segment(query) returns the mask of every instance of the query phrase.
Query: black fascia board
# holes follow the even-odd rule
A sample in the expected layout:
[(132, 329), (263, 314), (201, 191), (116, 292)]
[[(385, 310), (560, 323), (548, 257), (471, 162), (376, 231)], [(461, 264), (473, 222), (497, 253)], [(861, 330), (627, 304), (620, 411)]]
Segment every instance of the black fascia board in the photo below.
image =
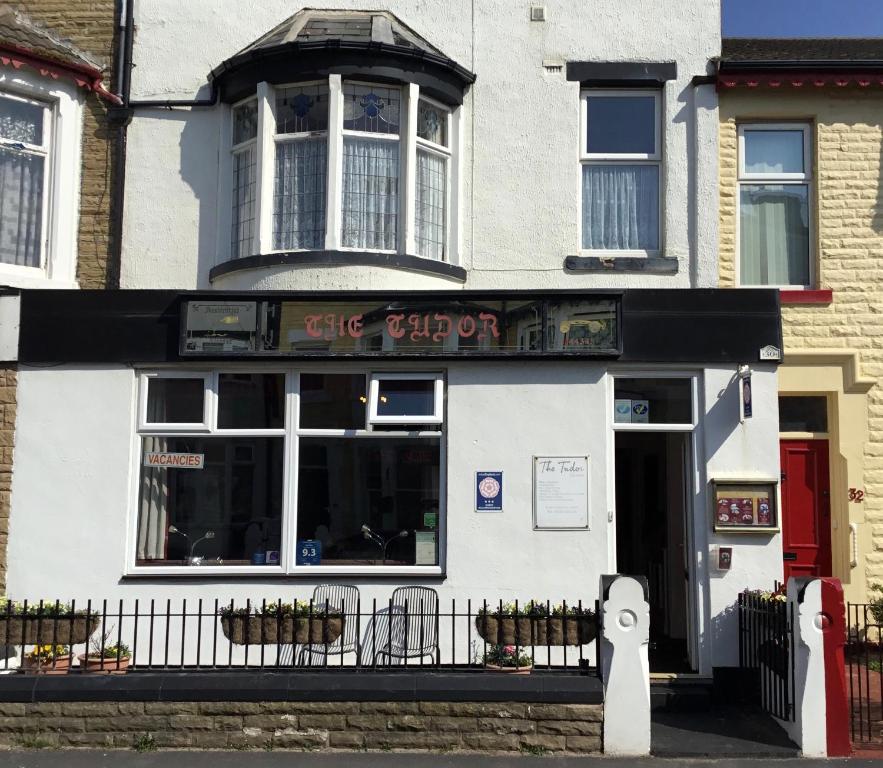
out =
[[(179, 355), (180, 317), (185, 300), (245, 301), (292, 300), (320, 302), (346, 302), (427, 300), (426, 291), (279, 291), (273, 292), (126, 290), (67, 290), (47, 291), (35, 289), (21, 291), (21, 318), (19, 344), (19, 363), (41, 365), (96, 363), (147, 364), (212, 362), (214, 358), (190, 358)], [(581, 290), (471, 291), (467, 290), (433, 291), (430, 298), (437, 301), (548, 300), (620, 297), (622, 353), (613, 357), (622, 362), (682, 364), (731, 364), (756, 362), (760, 348), (770, 344), (782, 348), (781, 313), (777, 289), (600, 289), (589, 291)], [(594, 358), (572, 353), (548, 354), (523, 353), (505, 354), (459, 356), (459, 360), (542, 360), (557, 359), (585, 362)], [(243, 356), (252, 362), (296, 359), (290, 356)], [(396, 360), (446, 359), (440, 355), (417, 355), (389, 357)], [(229, 364), (231, 356), (217, 357)]]
[(644, 86), (663, 87), (666, 82), (677, 79), (677, 62), (594, 62), (568, 61), (566, 69), (566, 77), (568, 81), (578, 81), (584, 86), (607, 87), (639, 87)]
[(883, 60), (814, 60), (810, 59), (794, 60), (735, 60), (721, 59), (719, 63), (719, 72), (724, 73), (755, 72), (773, 71), (782, 72), (856, 72), (883, 71)]
[(290, 42), (244, 52), (225, 61), (210, 73), (209, 80), (218, 87), (222, 102), (233, 103), (255, 92), (257, 83), (265, 81), (271, 84), (325, 78), (330, 74), (355, 75), (391, 83), (411, 82), (417, 84), (430, 95), (451, 106), (462, 104), (464, 91), (477, 77), (453, 60), (423, 50), (383, 43), (339, 40), (309, 42)]

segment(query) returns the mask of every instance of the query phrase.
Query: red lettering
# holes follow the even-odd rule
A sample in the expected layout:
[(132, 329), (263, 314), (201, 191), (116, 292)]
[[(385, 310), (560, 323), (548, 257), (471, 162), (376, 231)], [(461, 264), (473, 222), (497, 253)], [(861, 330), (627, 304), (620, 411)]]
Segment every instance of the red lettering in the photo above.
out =
[(363, 315), (359, 314), (350, 317), (347, 326), (349, 336), (353, 338), (358, 338), (362, 337)]
[(386, 317), (388, 334), (394, 339), (400, 339), (404, 337), (406, 331), (400, 327), (401, 321), (404, 320), (404, 314), (393, 314)]
[[(449, 315), (436, 313), (435, 314), (433, 319), (438, 323), (438, 330), (433, 334), (432, 339), (435, 342), (442, 341), (450, 336), (453, 328), (453, 323)], [(442, 325), (446, 323), (446, 327)]]
[(469, 338), (475, 333), (477, 325), (475, 319), (469, 315), (464, 315), (459, 318), (457, 329), (458, 336), (465, 338)]
[[(429, 323), (429, 315), (421, 315), (413, 314), (408, 317), (408, 322), (413, 329), (410, 335), (411, 341), (417, 341), (421, 338), (427, 338), (430, 336)], [(420, 329), (421, 321), (423, 325), (423, 330)]]
[(479, 313), (479, 318), (483, 324), (483, 331), (479, 336), (480, 339), (485, 338), (489, 327), (493, 338), (499, 338), (500, 335), (497, 323), (497, 319), (495, 315), (484, 312)]
[(323, 337), (326, 340), (332, 340), (336, 338), (336, 332), (335, 328), (336, 322), (336, 316), (332, 313), (325, 315), (325, 325), (328, 330)]
[(313, 338), (320, 338), (322, 335), (322, 331), (318, 326), (319, 322), (321, 319), (321, 315), (307, 315), (305, 318), (305, 328), (307, 335)]

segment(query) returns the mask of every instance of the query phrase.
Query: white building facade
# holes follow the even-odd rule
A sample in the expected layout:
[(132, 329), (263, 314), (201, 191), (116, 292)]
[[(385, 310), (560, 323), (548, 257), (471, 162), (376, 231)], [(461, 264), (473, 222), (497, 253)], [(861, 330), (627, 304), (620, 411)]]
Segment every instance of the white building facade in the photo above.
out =
[(708, 674), (737, 662), (735, 600), (743, 588), (768, 588), (781, 576), (782, 550), (777, 520), (778, 442), (776, 363), (781, 341), (778, 295), (772, 290), (717, 291), (717, 98), (706, 69), (720, 48), (718, 3), (604, 0), (587, 6), (390, 1), (382, 10), (356, 0), (310, 11), (279, 2), (188, 4), (136, 3), (120, 292), (22, 292), (18, 403), (7, 590), (16, 597), (243, 600), (307, 597), (318, 583), (357, 584), (364, 600), (385, 600), (398, 584), (429, 585), (445, 600), (596, 600), (600, 574), (622, 572), (647, 577), (659, 655), (656, 670)]

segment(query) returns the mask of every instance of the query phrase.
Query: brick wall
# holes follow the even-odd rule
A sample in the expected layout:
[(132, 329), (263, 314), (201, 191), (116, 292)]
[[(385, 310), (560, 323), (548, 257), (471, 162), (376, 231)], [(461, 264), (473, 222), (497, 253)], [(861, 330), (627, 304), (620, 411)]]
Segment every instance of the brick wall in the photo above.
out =
[(9, 526), (14, 435), (16, 414), (16, 366), (6, 364), (0, 366), (0, 593), (5, 593), (7, 539)]
[(600, 753), (602, 705), (560, 704), (433, 702), (52, 702), (48, 703), (0, 703), (0, 747), (95, 747), (132, 748), (138, 740), (155, 744), (158, 748), (307, 749), (447, 750), (576, 753)]
[[(81, 288), (115, 287), (118, 283), (118, 269), (112, 259), (111, 226), (112, 170), (117, 130), (109, 126), (106, 117), (107, 103), (93, 94), (88, 94), (85, 99), (84, 110), (77, 278)], [(28, 0), (13, 4), (32, 19), (87, 53), (105, 68), (104, 85), (116, 87), (112, 79), (115, 20), (115, 0)]]
[[(782, 89), (723, 92), (720, 98), (720, 281), (725, 288), (736, 284), (735, 262), (736, 238), (737, 121), (788, 119), (813, 123), (816, 269), (818, 288), (834, 289), (831, 305), (782, 306), (785, 361), (789, 351), (848, 348), (860, 350), (862, 374), (878, 380), (883, 376), (883, 244), (883, 187), (881, 181), (883, 90), (850, 88), (797, 90)], [(864, 448), (863, 465), (864, 485), (863, 526), (868, 529), (869, 551), (865, 558), (865, 576), (872, 581), (883, 582), (883, 390), (875, 385), (868, 394), (868, 419), (869, 439)]]

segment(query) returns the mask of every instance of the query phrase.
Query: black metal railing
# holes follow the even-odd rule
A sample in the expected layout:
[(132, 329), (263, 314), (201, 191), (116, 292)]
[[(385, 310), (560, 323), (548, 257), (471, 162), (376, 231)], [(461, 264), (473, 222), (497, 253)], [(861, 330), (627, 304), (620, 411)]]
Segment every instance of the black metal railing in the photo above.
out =
[(845, 651), (846, 684), (850, 702), (851, 724), (851, 738), (854, 743), (883, 743), (883, 644), (881, 634), (883, 630), (883, 606), (847, 603), (847, 639)]
[(742, 669), (752, 670), (757, 677), (757, 693), (762, 707), (771, 714), (783, 720), (794, 720), (795, 683), (793, 643), (793, 608), (783, 599), (777, 596), (751, 592), (742, 592), (738, 600), (739, 634), (739, 662)]
[(591, 647), (599, 633), (597, 602), (587, 602), (593, 610), (584, 609), (582, 601), (540, 604), (533, 602), (529, 613), (522, 604), (452, 599), (443, 606), (433, 591), (425, 590), (427, 599), (384, 600), (355, 598), (348, 606), (311, 600), (297, 603), (290, 598), (240, 602), (217, 599), (150, 599), (74, 602), (7, 603), (0, 610), (0, 645), (7, 647), (0, 669), (30, 673), (62, 673), (268, 669), (301, 670), (346, 669), (354, 672), (424, 670), (481, 671), (492, 669), (590, 674), (596, 672), (596, 651)]

